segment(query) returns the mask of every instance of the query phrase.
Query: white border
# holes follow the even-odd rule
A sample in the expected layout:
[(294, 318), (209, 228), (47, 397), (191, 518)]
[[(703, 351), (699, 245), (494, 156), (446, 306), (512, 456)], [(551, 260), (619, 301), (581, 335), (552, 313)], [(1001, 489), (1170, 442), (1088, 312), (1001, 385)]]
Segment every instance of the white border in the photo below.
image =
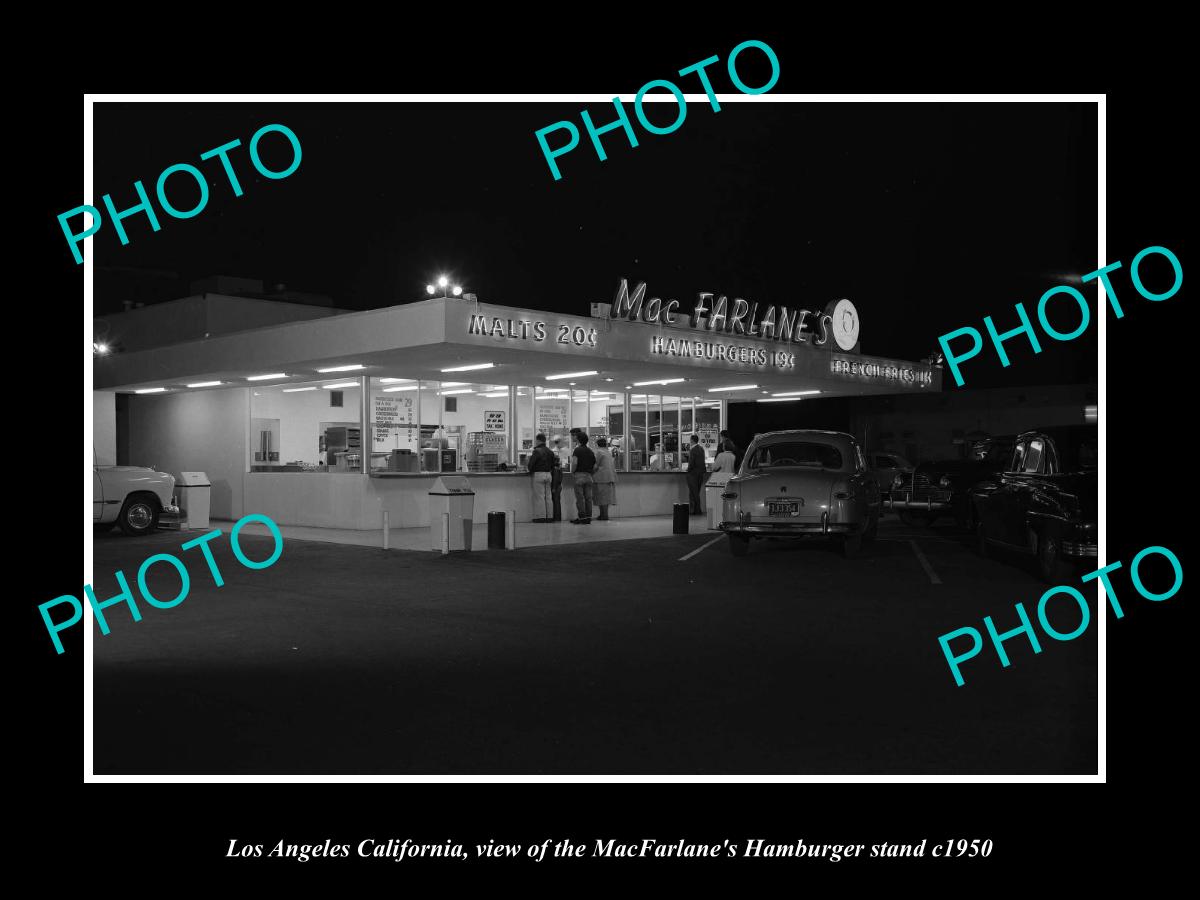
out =
[[(93, 773), (93, 612), (84, 601), (84, 783), (451, 783), (474, 782), (503, 783), (813, 783), (1106, 783), (1106, 620), (1104, 598), (1101, 594), (1095, 613), (1098, 629), (1098, 773), (1094, 775), (620, 775), (303, 775), (97, 775)], [(608, 94), (453, 94), (84, 94), (84, 204), (94, 206), (93, 171), (93, 105), (100, 102), (347, 103), (609, 103), (615, 98)], [(1106, 264), (1106, 94), (773, 94), (715, 94), (722, 105), (741, 102), (872, 103), (936, 102), (951, 103), (1097, 103), (1097, 186), (1098, 220), (1097, 269)], [(85, 452), (84, 584), (92, 584), (93, 536), (90, 524), (93, 414), (92, 323), (94, 306), (92, 254), (84, 252), (85, 415), (84, 448)], [(1101, 473), (1106, 456), (1106, 320), (1102, 290), (1097, 286), (1098, 351), (1097, 396)], [(1099, 478), (1099, 509), (1098, 568), (1107, 564), (1106, 491), (1103, 477)], [(645, 95), (642, 102), (675, 102), (670, 94)], [(684, 94), (687, 103), (708, 103), (707, 94)]]

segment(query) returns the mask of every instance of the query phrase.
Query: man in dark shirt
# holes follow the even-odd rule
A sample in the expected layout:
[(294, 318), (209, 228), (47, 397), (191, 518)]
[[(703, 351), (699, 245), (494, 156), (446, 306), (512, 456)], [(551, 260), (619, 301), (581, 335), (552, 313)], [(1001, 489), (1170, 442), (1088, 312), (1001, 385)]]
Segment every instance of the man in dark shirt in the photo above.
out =
[(590, 524), (591, 518), (594, 484), (593, 475), (595, 467), (595, 455), (588, 446), (588, 437), (585, 432), (579, 431), (574, 434), (577, 444), (572, 453), (572, 469), (577, 510), (577, 519), (570, 520), (572, 524)]
[(691, 434), (690, 439), (690, 448), (688, 452), (688, 468), (686, 474), (691, 515), (703, 515), (702, 505), (701, 507), (700, 489), (706, 473), (706, 456), (703, 449), (699, 444), (698, 434)]
[(533, 523), (544, 523), (553, 521), (552, 514), (553, 499), (551, 492), (553, 471), (559, 463), (547, 446), (545, 435), (540, 433), (536, 435), (536, 445), (529, 457), (528, 468), (531, 474), (533, 503)]

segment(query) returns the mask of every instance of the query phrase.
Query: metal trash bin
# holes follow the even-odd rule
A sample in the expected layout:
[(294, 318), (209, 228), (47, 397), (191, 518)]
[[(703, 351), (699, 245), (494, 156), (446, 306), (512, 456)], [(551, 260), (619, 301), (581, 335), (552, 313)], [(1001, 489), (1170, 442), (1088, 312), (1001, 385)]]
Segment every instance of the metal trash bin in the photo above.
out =
[(210, 528), (211, 483), (205, 472), (182, 472), (177, 482), (182, 527), (189, 529), (205, 530)]
[(435, 550), (443, 550), (443, 516), (449, 516), (448, 550), (470, 550), (472, 542), (474, 492), (465, 476), (444, 475), (437, 478), (429, 492), (431, 547)]
[(673, 507), (673, 534), (689, 534), (690, 507), (689, 503), (675, 503)]
[(506, 514), (502, 511), (489, 511), (487, 521), (488, 549), (506, 549)]
[(717, 529), (722, 519), (724, 502), (721, 496), (725, 489), (727, 483), (735, 474), (731, 472), (717, 472), (710, 475), (704, 487), (705, 491), (705, 502), (709, 529)]

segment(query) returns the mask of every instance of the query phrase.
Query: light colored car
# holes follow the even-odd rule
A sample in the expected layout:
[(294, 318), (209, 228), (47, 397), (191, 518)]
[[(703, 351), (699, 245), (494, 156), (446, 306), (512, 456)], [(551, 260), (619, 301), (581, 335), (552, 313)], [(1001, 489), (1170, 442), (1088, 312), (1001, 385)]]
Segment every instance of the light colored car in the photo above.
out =
[(861, 448), (851, 434), (812, 430), (790, 430), (758, 435), (746, 451), (739, 472), (725, 486), (720, 529), (728, 534), (731, 553), (737, 557), (747, 554), (751, 538), (774, 537), (815, 537), (837, 539), (846, 558), (853, 557), (860, 551), (863, 541), (874, 539), (881, 510), (879, 485), (868, 470)]
[(174, 498), (175, 478), (170, 474), (139, 466), (97, 466), (93, 467), (93, 523), (98, 528), (117, 526), (127, 535), (140, 535), (152, 532), (158, 525), (162, 514), (178, 515), (179, 511)]

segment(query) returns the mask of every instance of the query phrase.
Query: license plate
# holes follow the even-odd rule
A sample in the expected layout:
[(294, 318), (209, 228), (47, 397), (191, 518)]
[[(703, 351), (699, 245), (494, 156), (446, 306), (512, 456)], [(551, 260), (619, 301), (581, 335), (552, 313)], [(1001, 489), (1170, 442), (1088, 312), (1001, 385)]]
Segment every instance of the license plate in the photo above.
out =
[(799, 513), (799, 503), (796, 501), (769, 501), (767, 504), (767, 513), (771, 516), (797, 516)]

